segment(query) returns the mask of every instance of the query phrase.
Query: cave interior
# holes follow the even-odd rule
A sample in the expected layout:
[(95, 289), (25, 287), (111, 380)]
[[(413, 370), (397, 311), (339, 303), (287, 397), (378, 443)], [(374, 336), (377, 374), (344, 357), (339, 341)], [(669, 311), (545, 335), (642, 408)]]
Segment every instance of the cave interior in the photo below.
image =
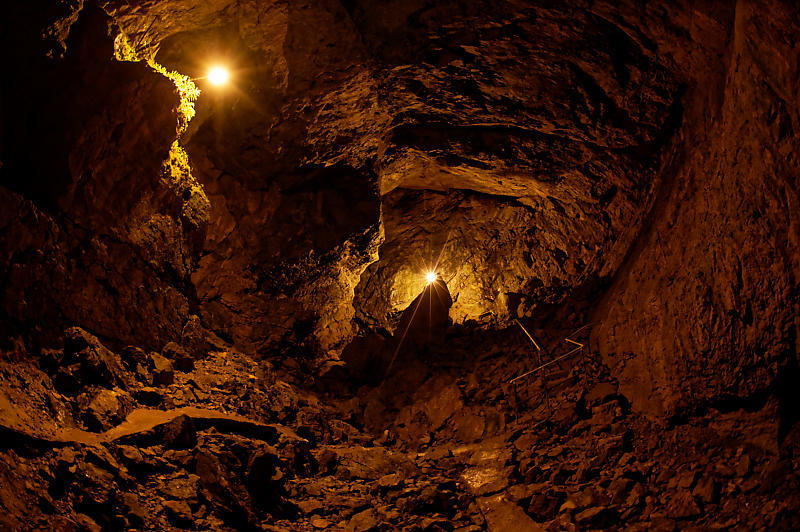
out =
[(379, 531), (800, 530), (800, 277), (800, 7), (792, 0), (562, 0), (30, 0), (0, 6), (0, 530), (110, 531), (115, 530)]

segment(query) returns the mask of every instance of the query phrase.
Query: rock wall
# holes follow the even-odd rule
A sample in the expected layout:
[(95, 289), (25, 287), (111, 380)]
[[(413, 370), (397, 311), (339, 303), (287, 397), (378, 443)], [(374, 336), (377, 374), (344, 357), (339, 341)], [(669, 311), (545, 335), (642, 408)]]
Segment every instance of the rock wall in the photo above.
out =
[[(358, 326), (393, 328), (399, 314), (422, 288), (418, 281), (450, 235), (441, 273), (453, 282), (454, 316), (459, 322), (493, 314), (502, 320), (562, 303), (577, 289), (593, 286), (616, 271), (650, 202), (660, 163), (660, 148), (672, 133), (681, 88), (658, 51), (641, 36), (580, 6), (551, 7), (490, 2), (425, 4), (317, 1), (301, 4), (211, 2), (195, 8), (183, 1), (133, 5), (112, 2), (106, 6), (138, 52), (154, 54), (160, 64), (200, 78), (213, 61), (227, 64), (234, 74), (231, 88), (206, 87), (184, 141), (199, 180), (211, 194), (214, 212), (200, 267), (193, 277), (204, 322), (245, 349), (266, 349), (277, 341), (308, 344), (312, 351), (340, 348), (357, 330), (348, 324), (355, 315)], [(326, 255), (347, 248), (355, 257), (341, 264)], [(310, 288), (314, 283), (332, 287), (321, 291)]]
[(798, 186), (797, 182), (798, 124), (798, 57), (795, 43), (800, 36), (797, 8), (788, 1), (740, 2), (727, 8), (708, 5), (689, 16), (676, 10), (665, 17), (671, 22), (654, 31), (654, 39), (680, 41), (672, 32), (681, 27), (686, 49), (694, 51), (677, 58), (691, 86), (686, 97), (684, 124), (650, 220), (596, 316), (600, 322), (592, 338), (620, 378), (624, 392), (639, 409), (656, 416), (676, 413), (697, 406), (754, 399), (774, 388), (779, 375), (796, 365), (797, 350)]
[[(170, 147), (176, 138), (178, 95), (172, 82), (144, 64), (115, 61), (109, 16), (95, 7), (77, 5), (69, 16), (30, 5), (4, 6), (4, 44), (2, 166), (2, 239), (0, 246), (3, 292), (0, 312), (6, 338), (22, 333), (38, 344), (52, 341), (65, 324), (79, 324), (113, 341), (158, 346), (178, 337), (189, 312), (191, 293), (188, 282), (204, 232), (208, 204), (203, 192), (186, 180), (178, 152)], [(53, 33), (48, 41), (39, 37), (46, 28)]]
[[(202, 78), (213, 58), (233, 71), (231, 86), (216, 88), (198, 82), (204, 92), (197, 106), (197, 113), (184, 138), (192, 164), (212, 203), (211, 223), (199, 266), (193, 275), (202, 321), (246, 351), (265, 353), (288, 352), (293, 356), (317, 355), (340, 349), (353, 335), (353, 291), (365, 266), (372, 262), (381, 236), (377, 176), (366, 161), (377, 142), (369, 136), (380, 121), (370, 73), (358, 65), (360, 51), (343, 8), (336, 3), (285, 6), (246, 2), (229, 13), (221, 11), (215, 26), (177, 32), (162, 41), (155, 58), (168, 67)], [(136, 35), (140, 14), (122, 9), (118, 12), (131, 35)], [(143, 40), (156, 36), (146, 32)]]
[[(3, 326), (8, 336), (46, 324), (78, 324), (111, 341), (159, 345), (177, 338), (190, 315), (245, 351), (334, 357), (359, 331), (395, 328), (399, 314), (422, 290), (424, 272), (436, 264), (453, 297), (452, 317), (457, 321), (545, 316), (547, 310), (581, 299), (597, 307), (593, 340), (636, 407), (658, 416), (719, 401), (751, 399), (770, 389), (795, 359), (797, 235), (794, 168), (797, 139), (797, 11), (789, 2), (688, 3), (578, 2), (562, 6), (508, 2), (344, 2), (320, 0), (304, 3), (163, 1), (142, 3), (68, 4), (5, 7), (9, 20), (27, 21), (4, 32), (4, 57), (12, 74), (3, 78), (2, 193), (12, 207), (3, 211)], [(226, 89), (203, 85), (195, 116), (176, 144), (176, 91), (171, 82), (143, 62), (114, 61), (113, 41), (134, 58), (156, 60), (170, 70), (201, 79), (214, 61), (229, 65), (234, 77)]]
[[(656, 53), (618, 27), (580, 7), (521, 6), (513, 3), (437, 4), (411, 7), (394, 3), (380, 7), (359, 2), (351, 11), (378, 70), (380, 99), (393, 115), (376, 162), (380, 179), (385, 238), (378, 261), (369, 267), (357, 290), (357, 309), (367, 323), (393, 328), (396, 316), (419, 292), (424, 271), (438, 263), (454, 298), (452, 315), (458, 322), (492, 315), (502, 320), (522, 315), (540, 315), (543, 306), (562, 304), (576, 289), (593, 284), (615, 270), (630, 241), (629, 231), (646, 207), (658, 164), (658, 148), (672, 132), (671, 115), (679, 87)], [(598, 41), (610, 43), (608, 48), (595, 46)]]

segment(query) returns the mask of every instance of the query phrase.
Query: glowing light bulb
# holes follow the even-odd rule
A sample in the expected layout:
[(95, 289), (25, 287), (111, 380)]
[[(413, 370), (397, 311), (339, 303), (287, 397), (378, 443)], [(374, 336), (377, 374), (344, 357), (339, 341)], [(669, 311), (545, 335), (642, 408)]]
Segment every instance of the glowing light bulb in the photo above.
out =
[(229, 77), (229, 72), (225, 68), (217, 66), (210, 69), (207, 78), (209, 82), (215, 85), (223, 85), (228, 81)]
[(431, 271), (425, 274), (425, 276), (427, 284), (430, 284), (436, 281), (437, 277), (436, 273), (432, 271)]

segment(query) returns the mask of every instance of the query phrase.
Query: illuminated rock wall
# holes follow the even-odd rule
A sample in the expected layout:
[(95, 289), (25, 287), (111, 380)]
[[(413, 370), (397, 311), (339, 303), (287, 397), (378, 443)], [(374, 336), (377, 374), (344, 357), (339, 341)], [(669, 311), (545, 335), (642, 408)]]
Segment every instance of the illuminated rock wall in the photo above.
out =
[[(520, 315), (542, 320), (560, 307), (597, 308), (584, 321), (597, 321), (593, 341), (641, 409), (660, 414), (730, 398), (752, 397), (769, 389), (794, 359), (796, 300), (795, 167), (797, 107), (796, 11), (788, 2), (770, 1), (696, 6), (691, 3), (593, 3), (559, 7), (495, 2), (195, 2), (167, 0), (143, 3), (109, 2), (98, 8), (59, 5), (51, 11), (16, 6), (12, 14), (30, 22), (7, 35), (25, 53), (7, 56), (12, 73), (34, 70), (37, 76), (4, 76), (3, 194), (26, 215), (5, 211), (3, 324), (11, 336), (37, 321), (80, 324), (113, 341), (154, 331), (153, 344), (177, 337), (192, 313), (206, 326), (247, 351), (333, 357), (359, 332), (395, 328), (398, 315), (421, 290), (423, 273), (436, 262), (453, 296), (452, 318), (501, 325)], [(178, 185), (166, 178), (164, 165), (175, 137), (177, 95), (169, 81), (144, 64), (114, 61), (112, 44), (121, 34), (134, 57), (154, 59), (168, 69), (201, 79), (213, 63), (226, 63), (232, 74), (230, 86), (214, 88), (201, 81), (196, 113), (172, 158)]]

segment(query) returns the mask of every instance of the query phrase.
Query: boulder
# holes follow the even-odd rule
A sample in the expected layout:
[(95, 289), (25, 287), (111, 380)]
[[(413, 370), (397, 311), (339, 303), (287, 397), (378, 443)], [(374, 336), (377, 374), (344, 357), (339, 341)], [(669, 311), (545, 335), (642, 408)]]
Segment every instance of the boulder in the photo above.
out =
[(153, 370), (153, 383), (155, 386), (162, 385), (169, 385), (174, 383), (174, 371), (172, 362), (166, 358), (157, 353), (152, 353), (150, 357)]
[(210, 352), (217, 351), (223, 351), (228, 348), (227, 344), (215, 334), (204, 327), (199, 317), (195, 315), (191, 315), (182, 329), (180, 343), (183, 348), (195, 359), (200, 359)]
[(94, 336), (79, 327), (73, 327), (65, 331), (64, 342), (64, 354), (63, 365), (59, 370), (57, 381), (69, 388), (73, 388), (93, 384), (109, 388), (118, 387), (124, 390), (129, 388), (132, 383), (132, 379), (130, 375), (125, 369), (119, 356), (109, 350)]
[(188, 504), (184, 501), (177, 501), (171, 500), (165, 502), (164, 505), (168, 519), (177, 526), (181, 528), (193, 528), (194, 522), (192, 512)]
[(169, 422), (155, 428), (155, 432), (158, 437), (166, 446), (176, 449), (186, 449), (194, 447), (197, 443), (197, 438), (194, 423), (190, 417), (186, 415), (181, 415)]
[(121, 391), (118, 388), (113, 390), (101, 389), (94, 395), (88, 406), (85, 416), (88, 428), (93, 431), (100, 432), (108, 430), (122, 422), (128, 414), (133, 408), (133, 400), (129, 393)]
[(186, 372), (190, 371), (194, 369), (194, 358), (181, 346), (174, 342), (169, 342), (163, 347), (161, 352), (163, 356), (172, 361), (174, 365), (178, 370)]
[(141, 528), (144, 524), (147, 517), (147, 513), (145, 509), (141, 504), (136, 493), (123, 493), (117, 496), (117, 503), (122, 513), (127, 519), (129, 524), (136, 528)]
[(279, 504), (283, 486), (281, 482), (283, 478), (277, 468), (279, 460), (273, 449), (259, 449), (252, 454), (246, 467), (245, 484), (253, 502), (256, 506), (268, 511), (275, 508)]
[(526, 514), (520, 506), (508, 500), (504, 495), (500, 494), (495, 496), (480, 498), (478, 500), (479, 507), (486, 521), (487, 529), (491, 532), (505, 532), (511, 530), (518, 532), (540, 532), (546, 529), (534, 521)]
[(345, 532), (369, 532), (377, 529), (379, 522), (377, 513), (372, 509), (368, 509), (354, 515), (348, 522), (345, 528)]

